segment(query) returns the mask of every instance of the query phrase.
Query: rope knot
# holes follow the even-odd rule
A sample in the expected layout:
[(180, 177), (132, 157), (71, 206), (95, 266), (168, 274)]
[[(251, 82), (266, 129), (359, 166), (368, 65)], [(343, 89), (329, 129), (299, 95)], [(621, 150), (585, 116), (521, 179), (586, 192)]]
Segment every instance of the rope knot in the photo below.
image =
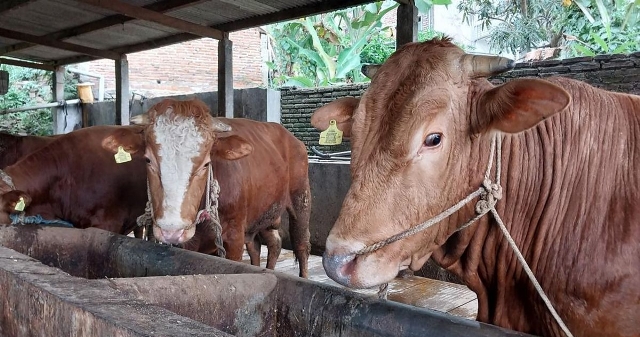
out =
[(485, 179), (482, 184), (483, 188), (483, 192), (481, 194), (479, 199), (476, 204), (476, 208), (475, 209), (477, 214), (485, 214), (489, 212), (502, 197), (502, 188), (499, 184), (491, 182), (489, 179)]

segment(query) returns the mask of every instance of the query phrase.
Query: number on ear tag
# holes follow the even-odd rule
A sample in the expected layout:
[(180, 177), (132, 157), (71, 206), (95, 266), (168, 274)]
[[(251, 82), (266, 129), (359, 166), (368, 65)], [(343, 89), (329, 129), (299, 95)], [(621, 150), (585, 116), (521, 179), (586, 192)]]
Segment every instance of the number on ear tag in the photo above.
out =
[(117, 153), (114, 155), (115, 159), (115, 162), (119, 164), (131, 161), (132, 159), (131, 155), (126, 151), (124, 150), (122, 146), (119, 146), (118, 149)]
[(16, 204), (14, 208), (15, 210), (20, 212), (24, 211), (25, 206), (25, 202), (23, 197), (20, 197), (18, 202)]
[(320, 133), (320, 137), (319, 142), (320, 145), (338, 145), (342, 143), (342, 138), (343, 132), (337, 128), (336, 121), (331, 119), (330, 125), (326, 130)]

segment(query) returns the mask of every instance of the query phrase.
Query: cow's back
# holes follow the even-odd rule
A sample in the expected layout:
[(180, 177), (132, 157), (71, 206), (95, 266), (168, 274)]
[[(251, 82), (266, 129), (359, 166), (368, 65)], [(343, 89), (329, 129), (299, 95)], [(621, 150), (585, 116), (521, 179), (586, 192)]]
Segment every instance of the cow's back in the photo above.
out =
[(308, 164), (306, 150), (303, 144), (284, 128), (280, 124), (259, 122), (245, 119), (220, 119), (232, 127), (231, 133), (245, 138), (253, 147), (253, 152), (244, 158), (234, 161), (215, 161), (214, 170), (217, 177), (221, 177), (220, 182), (220, 210), (222, 216), (235, 216), (241, 213), (246, 213), (249, 226), (260, 219), (275, 205), (285, 208), (291, 204), (290, 195), (292, 190), (304, 187), (308, 182)]
[[(78, 130), (57, 138), (41, 148), (31, 153), (15, 164), (7, 167), (6, 171), (16, 180), (16, 188), (24, 190), (33, 197), (33, 201), (26, 211), (27, 215), (39, 214), (46, 218), (59, 218), (71, 222), (78, 228), (96, 227), (115, 232), (126, 234), (134, 228), (136, 217), (143, 213), (146, 200), (146, 163), (142, 157), (134, 156), (132, 161), (120, 164), (116, 163), (112, 154), (102, 148), (102, 140), (120, 128), (142, 129), (137, 126), (124, 127), (120, 126), (98, 126)], [(27, 179), (18, 178), (23, 176)]]

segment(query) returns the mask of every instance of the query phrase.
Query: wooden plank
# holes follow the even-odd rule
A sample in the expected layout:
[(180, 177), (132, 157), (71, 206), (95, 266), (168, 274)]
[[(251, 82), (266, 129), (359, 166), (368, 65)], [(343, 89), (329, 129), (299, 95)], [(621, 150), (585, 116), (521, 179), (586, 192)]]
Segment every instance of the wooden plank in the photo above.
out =
[(473, 300), (468, 302), (458, 307), (448, 311), (448, 313), (457, 316), (465, 318), (472, 320), (476, 320), (478, 308), (478, 303), (477, 298)]
[(392, 293), (389, 294), (389, 299), (395, 301), (412, 305), (419, 307), (423, 307), (445, 312), (452, 310), (475, 299), (476, 295), (465, 286), (424, 278), (427, 282), (406, 289), (402, 292)]
[[(42, 36), (50, 39), (61, 40), (74, 37), (98, 30), (125, 23), (136, 19), (121, 14), (113, 15), (91, 22), (52, 33)], [(144, 8), (162, 13), (171, 11), (203, 2), (205, 0), (165, 0), (144, 6)], [(0, 48), (0, 55), (2, 55), (36, 46), (36, 44), (25, 42), (19, 43)]]
[(116, 61), (115, 71), (116, 71), (115, 77), (116, 87), (116, 125), (129, 125), (130, 116), (129, 97), (130, 98), (128, 61), (125, 54), (124, 56)]
[(56, 40), (48, 38), (24, 33), (7, 29), (0, 28), (0, 36), (16, 40), (19, 40), (45, 46), (75, 52), (100, 58), (119, 59), (120, 54), (118, 53), (106, 50), (102, 50)]
[(234, 118), (234, 98), (233, 81), (232, 48), (232, 41), (229, 40), (228, 33), (225, 33), (225, 37), (218, 41), (218, 116), (230, 118)]
[(4, 64), (31, 68), (44, 70), (49, 71), (53, 71), (55, 70), (55, 66), (49, 64), (30, 62), (23, 61), (1, 57), (0, 58), (0, 64)]
[(217, 29), (201, 25), (173, 17), (141, 7), (136, 6), (116, 0), (76, 0), (93, 6), (114, 11), (141, 20), (150, 21), (188, 33), (203, 37), (207, 37), (219, 40), (223, 38), (223, 32)]
[(412, 4), (400, 4), (397, 10), (397, 28), (396, 45), (396, 49), (407, 43), (413, 42), (417, 41), (418, 15), (418, 9)]
[[(477, 313), (477, 296), (465, 286), (416, 276), (409, 277), (399, 277), (389, 282), (388, 293), (388, 300), (449, 313), (461, 317), (474, 320)], [(322, 265), (322, 257), (311, 255), (309, 259), (309, 280), (336, 287), (345, 288), (329, 278), (326, 274)], [(276, 271), (292, 275), (298, 275), (298, 265), (294, 262), (293, 251), (283, 249), (275, 268)], [(348, 290), (370, 296), (377, 296), (378, 288), (371, 289), (350, 289)], [(261, 267), (266, 265), (267, 247), (263, 246), (261, 252)], [(242, 260), (249, 264), (249, 256), (245, 253)]]
[(16, 9), (25, 5), (26, 5), (31, 2), (33, 2), (36, 0), (4, 0), (0, 2), (0, 13), (1, 13)]

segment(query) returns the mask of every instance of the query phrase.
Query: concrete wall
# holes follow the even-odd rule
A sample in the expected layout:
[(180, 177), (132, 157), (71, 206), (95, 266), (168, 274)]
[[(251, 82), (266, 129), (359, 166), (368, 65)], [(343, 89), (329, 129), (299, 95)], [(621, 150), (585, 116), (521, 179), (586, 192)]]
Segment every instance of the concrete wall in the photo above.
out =
[[(237, 118), (247, 118), (260, 121), (277, 121), (273, 118), (279, 118), (279, 113), (280, 99), (279, 92), (271, 89), (257, 88), (250, 88), (248, 89), (238, 89), (234, 90), (234, 116)], [(152, 98), (144, 100), (136, 100), (131, 103), (131, 116), (135, 116), (147, 111), (155, 104), (168, 97), (181, 100), (197, 97), (209, 106), (214, 116), (225, 115), (218, 113), (218, 105), (217, 92), (206, 92), (193, 94)], [(90, 126), (99, 125), (111, 125), (115, 124), (115, 101), (105, 101), (87, 105), (89, 112), (88, 114)]]

